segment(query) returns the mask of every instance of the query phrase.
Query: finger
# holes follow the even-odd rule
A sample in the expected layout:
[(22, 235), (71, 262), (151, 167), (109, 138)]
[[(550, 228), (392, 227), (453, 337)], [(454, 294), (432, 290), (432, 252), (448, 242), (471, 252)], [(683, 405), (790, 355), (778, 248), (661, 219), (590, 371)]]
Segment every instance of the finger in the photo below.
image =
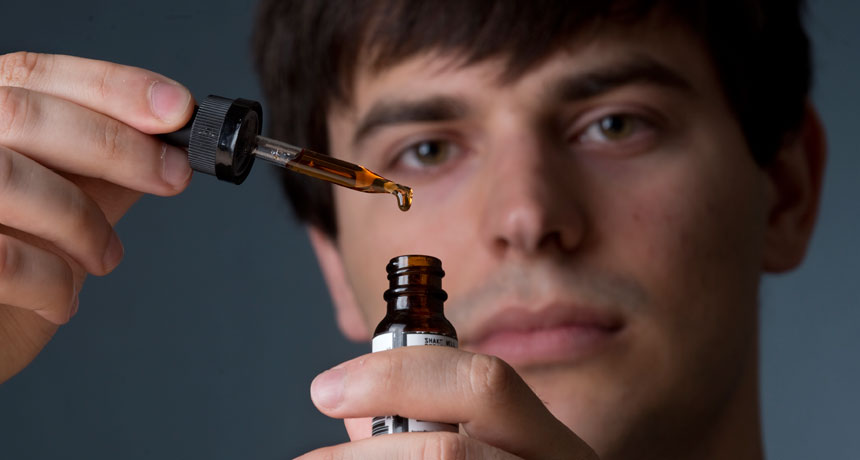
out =
[[(521, 458), (460, 434), (438, 432), (440, 433), (401, 433), (381, 436), (319, 449), (299, 457), (300, 460), (330, 459), (419, 460), (423, 459), (432, 460), (444, 459), (449, 460), (512, 460)], [(578, 460), (578, 457), (566, 457), (572, 460)]]
[(29, 158), (0, 146), (0, 223), (51, 242), (78, 262), (90, 273), (104, 275), (117, 266), (122, 256), (123, 250), (118, 237), (96, 203), (72, 183)]
[(593, 455), (592, 450), (548, 411), (540, 400), (510, 366), (497, 358), (445, 347), (406, 347), (363, 356), (336, 367), (317, 377), (312, 384), (312, 398), (316, 406), (327, 415), (338, 418), (351, 418), (395, 414), (409, 418), (461, 424), (470, 436), (526, 458), (567, 458), (570, 454)]
[(102, 179), (140, 191), (161, 195), (173, 195), (185, 188), (190, 180), (191, 170), (185, 152), (162, 142), (112, 118), (56, 97), (19, 88), (0, 87), (0, 144), (22, 153), (53, 169)]
[(362, 418), (352, 418), (344, 419), (344, 424), (351, 441), (354, 441), (370, 437), (372, 430), (372, 417), (364, 417)]
[(111, 225), (116, 225), (122, 217), (137, 200), (142, 196), (141, 192), (118, 185), (99, 179), (72, 174), (64, 173), (61, 176), (67, 179), (87, 195), (93, 199), (102, 211)]
[(9, 236), (0, 234), (0, 303), (33, 311), (52, 323), (59, 325), (67, 322), (77, 304), (77, 296), (72, 269), (62, 258), (46, 250), (35, 247)]
[(28, 310), (0, 304), (0, 326), (8, 326), (0, 328), (0, 353), (0, 384), (17, 374), (31, 362), (42, 350), (54, 335), (59, 326)]
[(17, 52), (0, 56), (0, 86), (18, 87), (49, 94), (72, 102), (120, 121), (141, 131), (149, 134), (170, 132), (179, 129), (189, 120), (193, 111), (192, 96), (186, 88), (174, 81), (158, 74), (143, 69), (106, 62), (70, 56)]

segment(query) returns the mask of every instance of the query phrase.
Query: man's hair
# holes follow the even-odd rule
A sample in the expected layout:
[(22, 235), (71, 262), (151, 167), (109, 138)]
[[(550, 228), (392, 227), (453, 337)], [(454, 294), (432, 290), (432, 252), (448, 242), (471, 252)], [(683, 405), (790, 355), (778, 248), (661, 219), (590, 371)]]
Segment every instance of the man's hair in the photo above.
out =
[[(359, 68), (377, 72), (431, 50), (463, 57), (464, 66), (493, 58), (506, 59), (507, 77), (512, 79), (525, 73), (587, 31), (595, 34), (602, 26), (633, 25), (657, 13), (685, 25), (702, 40), (714, 65), (727, 100), (738, 121), (758, 165), (767, 166), (789, 134), (797, 130), (803, 119), (811, 78), (809, 42), (801, 20), (804, 0), (432, 0), (261, 0), (253, 43), (256, 68), (259, 72), (269, 114), (268, 125), (271, 136), (323, 153), (329, 150), (326, 112), (336, 104), (349, 105), (354, 79)], [(297, 217), (334, 238), (337, 232), (330, 184), (286, 171), (282, 181)]]

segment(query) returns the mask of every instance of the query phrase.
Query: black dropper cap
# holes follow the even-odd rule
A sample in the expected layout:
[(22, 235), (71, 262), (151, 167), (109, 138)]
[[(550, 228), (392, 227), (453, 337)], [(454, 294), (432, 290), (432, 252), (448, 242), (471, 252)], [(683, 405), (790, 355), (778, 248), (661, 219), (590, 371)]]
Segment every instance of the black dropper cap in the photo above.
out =
[(262, 107), (258, 102), (245, 99), (230, 99), (210, 94), (200, 105), (196, 106), (191, 120), (179, 131), (158, 136), (166, 142), (187, 149), (190, 164), (193, 170), (216, 176), (220, 180), (241, 184), (249, 174), (254, 160), (253, 151), (257, 137), (262, 132)]

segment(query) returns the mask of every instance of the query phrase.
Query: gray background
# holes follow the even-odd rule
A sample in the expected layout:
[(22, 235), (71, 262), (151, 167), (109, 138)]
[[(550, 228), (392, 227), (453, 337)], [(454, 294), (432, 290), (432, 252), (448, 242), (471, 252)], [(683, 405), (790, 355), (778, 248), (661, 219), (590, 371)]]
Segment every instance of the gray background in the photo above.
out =
[[(126, 259), (115, 272), (103, 278), (90, 277), (82, 293), (81, 310), (26, 370), (0, 387), (0, 459), (128, 458), (283, 458), (347, 439), (341, 423), (316, 413), (308, 397), (309, 383), (318, 372), (368, 349), (344, 340), (334, 326), (330, 302), (303, 232), (291, 220), (272, 169), (260, 163), (240, 188), (198, 174), (187, 193), (171, 199), (145, 197), (117, 227), (126, 247)], [(860, 70), (860, 38), (857, 2), (812, 1), (809, 24), (816, 50), (817, 83), (814, 95), (828, 129), (831, 148), (820, 221), (806, 264), (792, 274), (767, 279), (763, 290), (762, 395), (767, 449), (770, 459), (857, 459), (860, 455), (860, 358), (859, 260), (860, 208), (860, 158), (856, 155)], [(0, 52), (24, 50), (78, 55), (148, 68), (184, 82), (200, 97), (210, 94), (260, 99), (247, 48), (254, 12), (253, 2), (215, 1), (184, 2), (157, 0), (126, 5), (113, 1), (3, 2)]]

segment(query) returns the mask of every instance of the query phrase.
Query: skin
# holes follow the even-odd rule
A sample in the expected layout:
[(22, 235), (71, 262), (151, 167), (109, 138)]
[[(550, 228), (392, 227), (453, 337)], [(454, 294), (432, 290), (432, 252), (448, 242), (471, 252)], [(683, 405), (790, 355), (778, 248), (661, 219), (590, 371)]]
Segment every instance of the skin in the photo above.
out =
[(5, 381), (29, 363), (77, 309), (80, 289), (87, 274), (103, 275), (115, 269), (122, 257), (122, 246), (112, 227), (144, 192), (170, 197), (182, 191), (190, 181), (191, 171), (183, 154), (147, 135), (177, 130), (190, 118), (193, 108), (190, 92), (174, 81), (146, 70), (80, 58), (20, 52), (0, 56), (0, 182), (4, 191), (0, 206), (0, 322), (0, 382)]
[[(789, 137), (773, 165), (758, 168), (725, 101), (703, 47), (685, 30), (663, 23), (568, 46), (513, 81), (502, 81), (503, 59), (463, 66), (453, 55), (426, 53), (376, 73), (358, 72), (351, 105), (333, 107), (328, 116), (332, 153), (416, 188), (416, 205), (405, 215), (388, 199), (336, 189), (335, 201), (340, 233), (335, 241), (310, 228), (310, 234), (346, 336), (365, 341), (385, 311), (379, 295), (387, 287), (380, 271), (392, 255), (427, 252), (442, 259), (445, 269), (446, 313), (458, 330), (463, 348), (415, 347), (362, 356), (323, 373), (312, 383), (311, 396), (321, 412), (346, 420), (352, 442), (311, 452), (305, 458), (597, 458), (718, 458), (762, 458), (757, 402), (756, 299), (761, 272), (790, 270), (802, 260), (815, 218), (825, 150), (821, 128), (811, 106), (799, 132)], [(149, 135), (181, 128), (191, 115), (191, 96), (180, 84), (145, 70), (71, 57), (18, 53), (0, 56), (0, 220), (0, 382), (26, 366), (77, 308), (77, 294), (87, 273), (105, 274), (117, 266), (123, 251), (111, 228), (142, 193), (173, 195), (186, 187), (192, 173), (180, 155)], [(481, 328), (504, 307), (539, 308), (553, 302), (565, 308), (584, 306), (613, 315), (620, 327), (599, 345), (563, 359), (510, 361), (478, 353)], [(551, 91), (564, 76), (621, 67), (644, 56), (677, 74), (686, 85), (635, 81), (572, 102)], [(467, 108), (453, 120), (403, 123), (377, 128), (357, 145), (352, 140), (364, 117), (378, 103), (443, 95)], [(367, 417), (393, 413), (415, 418), (462, 423), (462, 433), (418, 433), (370, 438)], [(406, 147), (420, 140), (442, 140), (451, 152), (421, 163)], [(618, 113), (626, 128), (608, 138), (595, 122)]]

